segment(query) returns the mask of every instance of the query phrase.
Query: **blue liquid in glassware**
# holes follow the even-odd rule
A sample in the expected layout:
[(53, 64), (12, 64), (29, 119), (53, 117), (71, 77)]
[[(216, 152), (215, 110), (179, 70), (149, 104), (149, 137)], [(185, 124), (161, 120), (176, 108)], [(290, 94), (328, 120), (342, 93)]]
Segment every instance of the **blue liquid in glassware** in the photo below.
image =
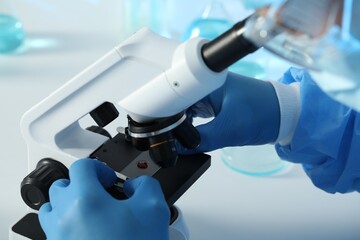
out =
[(200, 18), (191, 23), (191, 24), (187, 29), (183, 36), (184, 41), (193, 37), (201, 37), (209, 39), (213, 39), (223, 33), (227, 30), (233, 26), (226, 20), (222, 19)]
[(21, 23), (14, 17), (10, 15), (0, 13), (0, 53), (5, 53), (10, 52), (16, 49), (23, 43), (25, 36), (25, 34)]

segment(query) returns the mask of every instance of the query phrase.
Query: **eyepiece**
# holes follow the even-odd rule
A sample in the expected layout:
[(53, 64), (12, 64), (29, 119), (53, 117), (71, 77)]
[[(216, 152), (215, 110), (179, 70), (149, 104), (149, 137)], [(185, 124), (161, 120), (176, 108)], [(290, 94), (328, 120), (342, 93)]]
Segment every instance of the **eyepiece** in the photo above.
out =
[(235, 24), (231, 29), (230, 29), (213, 40), (203, 45), (201, 51), (205, 64), (212, 70), (216, 72), (220, 72), (227, 68), (237, 61), (249, 54), (257, 50), (259, 48), (244, 36), (245, 29), (245, 25), (248, 18)]

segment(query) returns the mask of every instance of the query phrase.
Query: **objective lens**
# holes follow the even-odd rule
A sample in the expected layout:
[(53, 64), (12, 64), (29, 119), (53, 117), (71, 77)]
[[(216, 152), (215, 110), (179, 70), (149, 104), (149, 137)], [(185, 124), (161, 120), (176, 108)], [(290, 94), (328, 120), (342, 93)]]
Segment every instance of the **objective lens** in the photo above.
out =
[(199, 145), (201, 140), (199, 132), (197, 130), (192, 124), (189, 119), (185, 119), (178, 127), (173, 130), (173, 133), (176, 138), (183, 146), (187, 148), (194, 149)]
[(173, 138), (167, 138), (166, 140), (158, 142), (152, 142), (157, 139), (150, 139), (151, 145), (150, 144), (149, 154), (152, 160), (158, 164), (160, 166), (165, 168), (174, 166), (177, 162), (178, 156), (176, 149), (175, 143)]

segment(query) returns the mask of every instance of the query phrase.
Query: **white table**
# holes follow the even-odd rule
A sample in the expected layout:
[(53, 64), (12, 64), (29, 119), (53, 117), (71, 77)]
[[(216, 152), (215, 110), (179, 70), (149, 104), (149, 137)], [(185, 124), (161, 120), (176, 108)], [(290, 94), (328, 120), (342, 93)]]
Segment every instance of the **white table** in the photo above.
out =
[[(20, 218), (27, 209), (20, 196), (20, 182), (27, 172), (26, 146), (20, 134), (19, 122), (22, 114), (28, 109), (77, 73), (115, 46), (123, 37), (120, 30), (122, 24), (113, 24), (121, 9), (114, 11), (117, 6), (114, 0), (109, 4), (84, 4), (81, 13), (84, 19), (79, 20), (79, 10), (65, 4), (57, 8), (53, 7), (56, 1), (24, 1), (17, 0), (18, 14), (23, 21), (28, 33), (28, 48), (17, 54), (9, 55), (0, 55), (0, 89), (1, 131), (0, 140), (2, 156), (0, 160), (1, 193), (0, 216), (0, 238), (6, 240), (9, 226)], [(351, 240), (360, 239), (360, 197), (358, 193), (341, 195), (328, 194), (314, 187), (298, 165), (285, 174), (271, 177), (254, 177), (238, 174), (226, 167), (220, 159), (220, 152), (212, 152), (212, 166), (176, 204), (182, 209), (189, 226), (192, 239), (332, 239)], [(94, 13), (103, 14), (102, 22), (97, 22), (98, 16), (93, 20)], [(45, 43), (42, 48), (36, 47), (39, 43)]]

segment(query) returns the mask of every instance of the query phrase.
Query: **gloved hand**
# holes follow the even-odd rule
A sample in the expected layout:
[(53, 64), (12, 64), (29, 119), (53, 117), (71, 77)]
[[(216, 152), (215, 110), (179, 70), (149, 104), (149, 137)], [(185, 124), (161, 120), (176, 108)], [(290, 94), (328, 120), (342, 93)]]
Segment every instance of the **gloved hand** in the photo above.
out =
[(168, 233), (170, 213), (159, 184), (154, 178), (145, 176), (130, 180), (127, 180), (124, 184), (124, 191), (129, 198), (125, 200), (118, 200), (113, 197), (104, 189), (113, 185), (116, 179), (114, 171), (104, 164), (94, 159), (82, 159), (73, 163), (69, 170), (70, 180), (60, 179), (53, 183), (49, 191), (50, 198), (50, 202), (43, 205), (39, 211), (39, 217), (40, 223), (49, 240), (79, 240), (130, 239), (154, 239), (161, 240), (169, 238)]
[(225, 147), (249, 145), (259, 145), (274, 142), (278, 135), (280, 124), (280, 109), (276, 93), (271, 83), (246, 77), (230, 72), (223, 86), (219, 89), (215, 91), (190, 108), (187, 112), (188, 117), (192, 118), (197, 117), (214, 117), (214, 119), (205, 124), (196, 127), (201, 136), (201, 142), (198, 148), (194, 150), (184, 149), (181, 145), (177, 143), (177, 152), (184, 154), (188, 154), (198, 152), (206, 152)]

